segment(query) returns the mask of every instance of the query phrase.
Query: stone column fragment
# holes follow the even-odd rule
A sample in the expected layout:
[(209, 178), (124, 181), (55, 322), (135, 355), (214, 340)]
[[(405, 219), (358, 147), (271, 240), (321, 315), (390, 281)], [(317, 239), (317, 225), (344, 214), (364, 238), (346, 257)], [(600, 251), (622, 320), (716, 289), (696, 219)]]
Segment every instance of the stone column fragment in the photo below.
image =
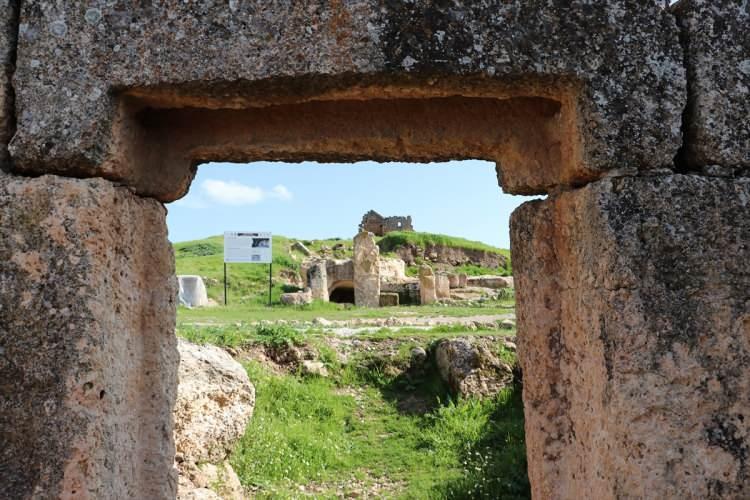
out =
[(426, 305), (431, 304), (437, 301), (436, 288), (436, 279), (434, 274), (432, 268), (426, 265), (422, 265), (419, 269), (420, 300), (422, 305)]
[(354, 239), (354, 255), (353, 259), (354, 269), (354, 283), (355, 305), (365, 307), (380, 307), (380, 276), (379, 249), (375, 241), (373, 234), (368, 232), (360, 232)]
[(458, 276), (458, 288), (466, 288), (468, 283), (468, 278), (467, 274), (461, 272)]
[(327, 269), (326, 259), (317, 259), (311, 262), (307, 270), (307, 285), (311, 290), (313, 300), (320, 300), (325, 302), (329, 301)]
[(750, 218), (750, 181), (675, 175), (605, 180), (540, 201), (527, 203), (514, 212), (511, 223), (514, 273), (517, 283), (519, 357), (523, 369), (528, 469), (534, 497), (548, 499), (589, 498), (745, 498), (750, 488), (750, 321)]
[(5, 498), (174, 498), (176, 489), (171, 411), (176, 395), (178, 358), (174, 328), (177, 291), (172, 250), (167, 237), (164, 208), (160, 203), (138, 197), (103, 180), (77, 180), (46, 176), (30, 180), (0, 175), (0, 444), (0, 480)]
[(435, 287), (436, 295), (438, 299), (450, 299), (450, 283), (448, 275), (441, 273), (435, 274)]
[(450, 289), (460, 288), (459, 287), (459, 275), (455, 273), (450, 273), (449, 275), (448, 273), (449, 285)]

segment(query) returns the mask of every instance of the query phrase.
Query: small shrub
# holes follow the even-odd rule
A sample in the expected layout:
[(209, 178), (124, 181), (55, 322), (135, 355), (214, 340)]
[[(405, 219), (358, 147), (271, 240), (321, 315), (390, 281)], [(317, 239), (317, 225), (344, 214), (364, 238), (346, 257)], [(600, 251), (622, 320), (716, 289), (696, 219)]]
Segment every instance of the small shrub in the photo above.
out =
[(260, 340), (263, 344), (273, 348), (289, 347), (294, 346), (301, 345), (303, 341), (303, 335), (298, 331), (290, 326), (274, 324), (272, 325), (261, 325), (256, 328), (256, 333)]
[(319, 345), (318, 348), (318, 355), (321, 362), (331, 371), (336, 372), (340, 369), (340, 362), (336, 350), (326, 345)]
[(208, 242), (199, 242), (195, 243), (189, 243), (177, 248), (177, 256), (192, 256), (199, 257), (222, 254), (223, 250), (221, 246), (217, 244)]
[(500, 345), (497, 352), (498, 356), (502, 361), (511, 366), (515, 365), (517, 358), (516, 353), (506, 348), (502, 345)]

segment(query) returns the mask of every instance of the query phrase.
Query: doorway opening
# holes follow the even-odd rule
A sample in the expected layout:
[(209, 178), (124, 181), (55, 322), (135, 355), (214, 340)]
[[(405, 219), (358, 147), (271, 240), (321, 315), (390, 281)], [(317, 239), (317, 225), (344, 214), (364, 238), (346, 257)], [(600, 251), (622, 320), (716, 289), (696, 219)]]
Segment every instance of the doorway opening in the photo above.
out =
[[(528, 495), (520, 386), (514, 378), (513, 290), (507, 285), (511, 267), (506, 227), (482, 225), (488, 220), (473, 214), (494, 213), (506, 221), (518, 201), (500, 196), (492, 162), (469, 161), (440, 164), (357, 163), (353, 165), (257, 163), (246, 166), (215, 164), (202, 166), (187, 197), (170, 208), (170, 231), (199, 231), (191, 241), (176, 244), (177, 273), (208, 273), (207, 262), (221, 254), (221, 237), (202, 239), (197, 236), (230, 230), (273, 231), (273, 307), (265, 306), (268, 267), (261, 265), (233, 265), (230, 272), (228, 307), (180, 309), (178, 323), (190, 335), (198, 328), (222, 343), (231, 336), (224, 329), (263, 352), (263, 357), (244, 358), (258, 394), (254, 416), (230, 461), (242, 482), (267, 495), (290, 495), (301, 488), (315, 494), (408, 495), (422, 489), (436, 496), (458, 496), (475, 490), (488, 495)], [(391, 229), (373, 238), (378, 251), (381, 296), (392, 301), (378, 308), (357, 307), (353, 236), (364, 226), (381, 228), (385, 219), (396, 221)], [(466, 341), (472, 345), (470, 352), (489, 353), (482, 370), (493, 377), (482, 382), (489, 392), (461, 395), (461, 383), (440, 371), (438, 356), (449, 357)], [(439, 279), (447, 278), (447, 294), (422, 306), (419, 271), (428, 266)], [(223, 289), (219, 274), (206, 275), (209, 299), (221, 304)], [(310, 303), (283, 305), (281, 296), (310, 293)], [(231, 317), (232, 324), (216, 327), (224, 315)], [(264, 345), (266, 332), (273, 336), (273, 346)], [(397, 225), (408, 217), (409, 231)], [(262, 331), (252, 324), (263, 317)], [(175, 220), (181, 210), (185, 225)]]
[(330, 302), (342, 304), (355, 304), (354, 284), (353, 281), (343, 281), (335, 284), (329, 293), (329, 298)]

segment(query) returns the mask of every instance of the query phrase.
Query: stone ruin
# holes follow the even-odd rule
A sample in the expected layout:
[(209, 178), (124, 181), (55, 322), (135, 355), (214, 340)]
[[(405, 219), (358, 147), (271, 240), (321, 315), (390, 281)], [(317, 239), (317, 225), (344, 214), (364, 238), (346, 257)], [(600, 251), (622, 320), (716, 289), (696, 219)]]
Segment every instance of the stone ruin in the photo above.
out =
[(389, 232), (398, 231), (414, 231), (412, 224), (412, 220), (411, 216), (395, 216), (385, 217), (373, 210), (369, 210), (363, 217), (359, 227), (359, 232), (368, 232), (372, 233), (376, 236), (383, 236)]
[(380, 307), (380, 286), (391, 283), (399, 283), (410, 280), (405, 276), (405, 264), (401, 259), (381, 258), (372, 233), (361, 232), (353, 240), (354, 255), (352, 259), (336, 259), (321, 257), (313, 257), (303, 262), (301, 269), (304, 291), (295, 293), (310, 293), (311, 299), (349, 303), (364, 307)]
[[(362, 231), (353, 240), (354, 257), (349, 260), (312, 256), (301, 264), (302, 290), (281, 295), (281, 302), (286, 305), (305, 305), (317, 300), (354, 304), (363, 307), (375, 307), (396, 306), (404, 304), (428, 304), (452, 298), (451, 289), (467, 289), (471, 287), (486, 289), (513, 288), (512, 278), (497, 276), (475, 276), (469, 277), (465, 274), (434, 272), (430, 266), (421, 266), (429, 271), (432, 282), (423, 281), (421, 271), (419, 279), (406, 276), (406, 263), (400, 258), (381, 257), (373, 234)], [(421, 291), (433, 288), (434, 298)]]
[(189, 308), (196, 307), (204, 307), (210, 305), (205, 284), (201, 276), (191, 275), (177, 275), (178, 285), (178, 297), (179, 303)]
[(546, 199), (523, 204), (511, 217), (511, 242), (517, 295), (519, 356), (523, 371), (528, 471), (534, 498), (744, 498), (750, 488), (750, 299), (750, 217), (750, 36), (750, 3), (733, 0), (683, 0), (668, 8), (659, 0), (447, 2), (99, 2), (10, 1), (0, 10), (0, 332), (0, 478), (8, 498), (174, 498), (176, 489), (171, 409), (176, 395), (178, 354), (174, 332), (177, 287), (163, 204), (185, 195), (200, 163), (215, 160), (429, 161), (476, 158), (494, 161), (504, 192), (547, 195)]

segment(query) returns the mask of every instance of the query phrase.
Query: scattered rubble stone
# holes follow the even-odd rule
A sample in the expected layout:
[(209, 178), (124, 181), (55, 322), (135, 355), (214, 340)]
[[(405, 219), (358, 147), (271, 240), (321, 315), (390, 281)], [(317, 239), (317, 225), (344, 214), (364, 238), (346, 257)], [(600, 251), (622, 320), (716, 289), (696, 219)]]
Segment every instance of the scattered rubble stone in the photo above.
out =
[(290, 305), (299, 306), (308, 304), (312, 303), (313, 299), (312, 292), (310, 288), (306, 288), (305, 290), (296, 292), (289, 293), (285, 293), (280, 296), (280, 302), (285, 305)]
[(380, 307), (391, 307), (399, 305), (399, 294), (390, 292), (380, 292)]
[(453, 338), (439, 341), (435, 349), (435, 358), (439, 373), (455, 394), (465, 397), (470, 396), (486, 397), (495, 395), (513, 381), (512, 367), (500, 361), (494, 353), (483, 343), (464, 338)]
[(513, 281), (512, 277), (497, 276), (491, 275), (485, 275), (481, 276), (472, 276), (467, 278), (467, 286), (496, 289), (511, 288), (513, 287)]
[(304, 255), (308, 257), (312, 256), (312, 252), (300, 241), (296, 241), (292, 244), (291, 248), (300, 252)]

